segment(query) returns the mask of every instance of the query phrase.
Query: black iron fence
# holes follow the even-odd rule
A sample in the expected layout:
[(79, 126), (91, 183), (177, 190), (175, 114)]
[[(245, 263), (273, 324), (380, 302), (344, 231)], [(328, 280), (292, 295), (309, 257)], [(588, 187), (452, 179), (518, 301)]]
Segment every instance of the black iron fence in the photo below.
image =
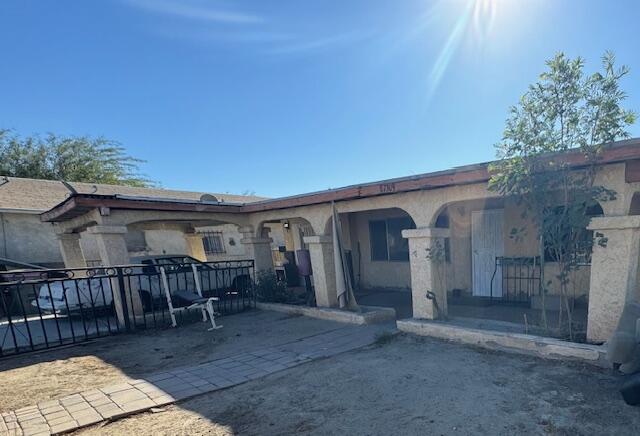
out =
[(513, 304), (521, 304), (525, 305), (530, 303), (533, 296), (539, 294), (540, 290), (541, 270), (540, 257), (496, 257), (494, 270), (491, 282), (491, 297), (493, 302), (499, 302)]
[[(160, 266), (165, 268), (169, 297), (177, 292), (187, 290), (195, 291), (198, 281), (204, 297), (217, 297), (213, 307), (221, 316), (239, 312), (255, 306), (254, 273), (254, 260), (197, 263), (184, 259), (165, 259), (160, 262), (156, 259), (137, 265), (85, 268), (11, 271), (0, 273), (0, 357), (86, 341), (94, 338), (149, 328), (162, 328), (170, 325), (171, 319), (168, 310), (167, 290), (163, 287)], [(193, 316), (186, 313), (178, 314), (178, 324), (201, 318), (197, 310)]]

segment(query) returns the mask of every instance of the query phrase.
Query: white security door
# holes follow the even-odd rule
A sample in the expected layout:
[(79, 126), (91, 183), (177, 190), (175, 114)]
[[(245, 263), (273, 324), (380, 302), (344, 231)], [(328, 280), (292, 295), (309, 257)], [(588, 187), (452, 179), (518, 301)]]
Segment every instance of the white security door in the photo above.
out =
[(502, 297), (502, 287), (501, 272), (499, 268), (496, 272), (495, 279), (493, 285), (493, 295), (491, 292), (491, 282), (495, 267), (495, 261), (496, 257), (504, 256), (504, 241), (503, 237), (504, 225), (504, 210), (495, 210), (473, 211), (471, 215), (472, 247), (472, 278), (473, 296), (494, 297)]

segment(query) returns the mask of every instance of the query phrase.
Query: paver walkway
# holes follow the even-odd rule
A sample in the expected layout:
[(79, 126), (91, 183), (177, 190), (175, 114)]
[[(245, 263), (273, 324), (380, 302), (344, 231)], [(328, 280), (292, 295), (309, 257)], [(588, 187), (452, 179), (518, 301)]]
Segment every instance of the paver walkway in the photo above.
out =
[(71, 431), (86, 426), (140, 412), (256, 379), (316, 359), (327, 357), (372, 344), (380, 332), (396, 329), (394, 325), (381, 325), (359, 326), (346, 325), (339, 328), (276, 346), (264, 348), (194, 366), (180, 368), (152, 374), (146, 377), (102, 388), (95, 388), (54, 400), (50, 400), (2, 414), (0, 420), (0, 434), (15, 435), (48, 435)]

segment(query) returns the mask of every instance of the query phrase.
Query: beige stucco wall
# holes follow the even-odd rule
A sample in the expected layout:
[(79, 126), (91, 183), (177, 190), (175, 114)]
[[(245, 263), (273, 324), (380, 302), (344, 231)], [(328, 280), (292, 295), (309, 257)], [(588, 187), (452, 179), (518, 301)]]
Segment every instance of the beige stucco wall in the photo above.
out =
[(399, 217), (407, 217), (406, 213), (398, 209), (387, 209), (365, 212), (351, 213), (348, 220), (341, 218), (345, 242), (345, 249), (350, 249), (352, 253), (355, 279), (362, 289), (373, 288), (406, 289), (410, 288), (410, 268), (409, 261), (371, 261), (371, 248), (369, 230), (369, 221), (372, 220)]
[[(532, 222), (527, 218), (523, 217), (523, 207), (512, 200), (491, 199), (489, 200), (475, 200), (455, 203), (448, 206), (443, 212), (448, 214), (451, 233), (450, 239), (451, 261), (447, 265), (449, 290), (456, 289), (471, 292), (472, 284), (471, 212), (489, 209), (504, 209), (504, 254), (508, 257), (529, 257), (538, 255), (538, 234)], [(571, 273), (571, 282), (568, 288), (570, 295), (577, 297), (588, 295), (590, 271), (589, 266), (584, 266)], [(545, 280), (550, 282), (548, 286), (549, 294), (559, 294), (558, 267), (557, 263), (546, 262), (545, 267)], [(524, 228), (517, 239), (510, 235), (513, 228), (519, 229)]]
[[(54, 231), (54, 227), (49, 223), (43, 223), (38, 214), (14, 213), (0, 213), (0, 257), (4, 257), (19, 261), (50, 267), (63, 267), (63, 261), (59, 244)], [(91, 264), (99, 264), (100, 257), (95, 236), (84, 232), (81, 236), (80, 242), (85, 259)], [(141, 231), (132, 230), (125, 237), (129, 250), (133, 255), (144, 247), (144, 236)]]
[(245, 259), (247, 255), (244, 245), (240, 242), (242, 238), (242, 234), (238, 231), (238, 227), (233, 224), (221, 224), (223, 225), (198, 227), (196, 229), (197, 232), (222, 232), (222, 237), (224, 241), (225, 253), (217, 254), (207, 254), (207, 261), (220, 261)]
[(0, 213), (0, 256), (23, 262), (55, 267), (61, 265), (63, 261), (60, 252), (58, 242), (55, 236), (54, 229), (49, 223), (41, 223), (39, 215), (22, 213)]
[(146, 244), (146, 250), (149, 255), (176, 254), (186, 254), (188, 248), (184, 236), (184, 232), (177, 230), (173, 230), (169, 229), (165, 230), (157, 230), (153, 229), (144, 231)]

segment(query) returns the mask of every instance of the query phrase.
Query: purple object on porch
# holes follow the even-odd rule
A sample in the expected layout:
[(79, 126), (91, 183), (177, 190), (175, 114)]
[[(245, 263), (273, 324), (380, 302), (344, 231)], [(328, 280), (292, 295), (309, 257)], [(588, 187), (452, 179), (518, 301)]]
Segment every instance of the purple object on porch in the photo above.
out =
[(304, 249), (296, 250), (297, 264), (298, 270), (300, 275), (304, 276), (308, 276), (312, 275), (312, 270), (309, 250)]

